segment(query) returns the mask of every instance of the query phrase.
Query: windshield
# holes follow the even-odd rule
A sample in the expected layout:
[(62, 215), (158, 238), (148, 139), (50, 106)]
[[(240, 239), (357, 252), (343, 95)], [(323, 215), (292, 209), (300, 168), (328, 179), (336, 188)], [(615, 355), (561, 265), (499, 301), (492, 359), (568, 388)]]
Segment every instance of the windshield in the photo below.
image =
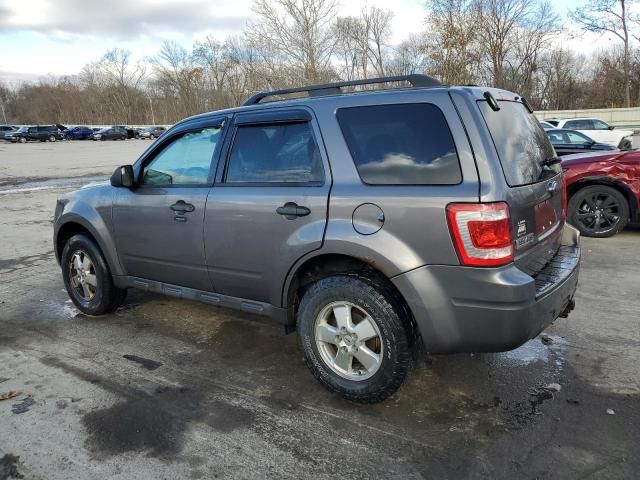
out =
[(28, 132), (28, 128), (30, 127), (20, 127), (17, 131), (21, 133), (24, 133)]
[(561, 172), (560, 164), (544, 165), (546, 161), (552, 158), (556, 155), (547, 135), (542, 128), (534, 115), (528, 111), (522, 103), (513, 101), (499, 101), (500, 111), (493, 111), (487, 101), (481, 100), (478, 104), (491, 134), (507, 183), (511, 186), (520, 186), (540, 182)]
[(107, 128), (102, 128), (104, 129), (101, 129), (97, 132), (100, 133), (105, 133), (109, 131), (111, 129)]

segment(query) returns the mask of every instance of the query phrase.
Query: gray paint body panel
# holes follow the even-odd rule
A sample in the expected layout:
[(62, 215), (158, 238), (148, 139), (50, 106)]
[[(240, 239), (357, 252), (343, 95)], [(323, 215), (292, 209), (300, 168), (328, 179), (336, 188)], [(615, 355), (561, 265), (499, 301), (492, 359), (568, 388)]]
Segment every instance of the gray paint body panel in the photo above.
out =
[[(214, 179), (208, 187), (175, 189), (144, 194), (144, 188), (128, 190), (104, 186), (81, 190), (66, 196), (64, 208), (54, 224), (54, 236), (67, 221), (84, 225), (98, 241), (119, 287), (130, 286), (268, 315), (282, 320), (286, 319), (288, 289), (296, 272), (307, 260), (332, 253), (361, 259), (387, 276), (403, 295), (418, 324), (427, 350), (438, 352), (503, 350), (517, 346), (556, 318), (576, 288), (579, 256), (568, 276), (537, 299), (534, 278), (526, 272), (530, 261), (545, 257), (542, 249), (551, 250), (561, 243), (577, 246), (577, 239), (560, 230), (539, 245), (520, 252), (515, 264), (499, 268), (461, 268), (447, 225), (445, 206), (451, 202), (508, 201), (515, 214), (546, 198), (541, 186), (527, 186), (514, 189), (507, 186), (493, 143), (476, 103), (488, 89), (497, 98), (513, 99), (514, 94), (496, 89), (458, 87), (450, 88), (414, 88), (299, 99), (238, 108), (191, 117), (175, 125), (134, 163), (134, 172), (139, 176), (143, 164), (175, 133), (225, 120), (224, 145), (213, 160)], [(463, 179), (458, 185), (366, 186), (359, 177), (336, 118), (336, 109), (354, 106), (426, 102), (434, 104), (444, 113), (455, 141)], [(228, 186), (220, 184), (234, 116), (246, 112), (276, 112), (295, 109), (308, 111), (325, 170), (323, 186)], [(373, 203), (384, 212), (384, 223), (376, 233), (358, 233), (353, 224), (353, 212), (359, 205)], [(186, 196), (197, 208), (184, 224), (175, 225), (168, 206)], [(312, 210), (309, 216), (289, 220), (275, 213), (276, 208), (291, 200)]]

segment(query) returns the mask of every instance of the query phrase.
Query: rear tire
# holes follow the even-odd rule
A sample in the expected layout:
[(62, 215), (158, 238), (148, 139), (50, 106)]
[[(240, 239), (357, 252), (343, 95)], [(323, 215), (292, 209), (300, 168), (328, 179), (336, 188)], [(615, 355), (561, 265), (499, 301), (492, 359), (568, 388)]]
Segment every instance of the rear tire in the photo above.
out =
[(71, 300), (80, 311), (86, 314), (95, 316), (113, 312), (122, 304), (126, 296), (127, 290), (118, 288), (114, 285), (109, 268), (102, 254), (94, 241), (84, 234), (77, 234), (70, 238), (65, 245), (61, 257), (61, 261), (64, 283)]
[(384, 400), (394, 393), (405, 380), (411, 359), (410, 339), (412, 334), (409, 321), (403, 317), (405, 313), (398, 300), (388, 287), (356, 276), (338, 275), (322, 279), (311, 285), (303, 295), (297, 315), (299, 339), (306, 363), (316, 378), (329, 390), (340, 394), (349, 400), (362, 403), (376, 403)]
[(578, 190), (571, 198), (568, 203), (568, 221), (577, 228), (583, 236), (598, 238), (610, 237), (623, 230), (629, 221), (629, 203), (623, 194), (614, 188), (604, 185), (591, 185)]

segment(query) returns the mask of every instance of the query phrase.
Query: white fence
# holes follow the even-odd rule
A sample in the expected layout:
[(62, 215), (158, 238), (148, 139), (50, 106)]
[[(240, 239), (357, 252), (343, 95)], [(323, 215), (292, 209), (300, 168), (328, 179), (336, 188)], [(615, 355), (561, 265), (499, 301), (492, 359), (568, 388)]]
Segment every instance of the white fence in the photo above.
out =
[(565, 118), (588, 117), (592, 117), (600, 119), (611, 125), (622, 127), (631, 127), (635, 129), (637, 134), (640, 129), (640, 106), (633, 108), (617, 108), (595, 109), (569, 110), (545, 111), (536, 111), (535, 114), (540, 120), (555, 118)]

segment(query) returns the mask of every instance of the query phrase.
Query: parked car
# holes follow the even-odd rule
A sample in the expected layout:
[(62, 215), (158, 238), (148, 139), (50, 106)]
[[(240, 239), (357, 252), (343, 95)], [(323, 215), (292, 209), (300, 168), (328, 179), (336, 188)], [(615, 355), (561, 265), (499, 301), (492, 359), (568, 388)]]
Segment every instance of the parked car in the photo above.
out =
[[(94, 185), (59, 197), (54, 216), (55, 250), (70, 298), (83, 313), (96, 316), (115, 310), (124, 300), (127, 289), (133, 287), (271, 316), (289, 331), (297, 330), (306, 364), (324, 386), (356, 402), (377, 402), (391, 395), (404, 381), (413, 349), (420, 343), (432, 353), (505, 351), (517, 347), (573, 308), (580, 258), (577, 229), (565, 224), (562, 172), (557, 156), (527, 102), (504, 90), (475, 87), (446, 87), (423, 74), (322, 85), (256, 94), (241, 107), (184, 119), (161, 136), (134, 164), (117, 167), (109, 184)], [(408, 81), (413, 87), (343, 94), (342, 86)], [(267, 97), (309, 93), (309, 98), (261, 102)]]
[(104, 128), (94, 133), (89, 137), (95, 141), (100, 140), (104, 141), (105, 140), (127, 140), (127, 132), (121, 129), (109, 128)]
[(160, 137), (166, 131), (166, 127), (155, 126), (157, 127), (149, 127), (145, 128), (139, 132), (139, 138), (146, 139), (154, 139)]
[(635, 131), (628, 129), (621, 129), (610, 126), (605, 122), (601, 120), (593, 118), (570, 118), (572, 119), (546, 120), (550, 123), (555, 124), (556, 128), (576, 130), (588, 136), (598, 143), (604, 143), (620, 149), (628, 149), (632, 148), (632, 139)]
[(556, 128), (554, 125), (545, 121), (540, 121), (540, 124), (544, 130), (548, 130)]
[(111, 128), (123, 131), (127, 134), (127, 138), (129, 139), (136, 138), (137, 134), (137, 133), (136, 129), (120, 125), (115, 125), (111, 127)]
[(569, 154), (581, 153), (587, 151), (605, 151), (618, 150), (610, 145), (596, 142), (582, 133), (574, 130), (564, 129), (548, 129), (546, 132), (557, 154), (561, 156)]
[(0, 125), (0, 139), (5, 139), (5, 135), (10, 132), (14, 132), (18, 129), (14, 126), (8, 125)]
[(84, 126), (77, 126), (68, 129), (62, 132), (64, 139), (69, 140), (84, 140), (88, 139), (92, 136), (94, 132), (91, 128)]
[(24, 126), (15, 131), (5, 133), (5, 139), (15, 143), (16, 142), (24, 143), (31, 140), (38, 140), (42, 142), (48, 141), (54, 142), (63, 138), (57, 126), (53, 125), (43, 125), (41, 126)]
[(624, 229), (627, 224), (640, 222), (640, 151), (620, 151), (570, 155), (563, 158), (562, 164), (569, 197), (567, 219), (570, 223), (580, 230), (583, 235), (591, 237), (610, 237)]

